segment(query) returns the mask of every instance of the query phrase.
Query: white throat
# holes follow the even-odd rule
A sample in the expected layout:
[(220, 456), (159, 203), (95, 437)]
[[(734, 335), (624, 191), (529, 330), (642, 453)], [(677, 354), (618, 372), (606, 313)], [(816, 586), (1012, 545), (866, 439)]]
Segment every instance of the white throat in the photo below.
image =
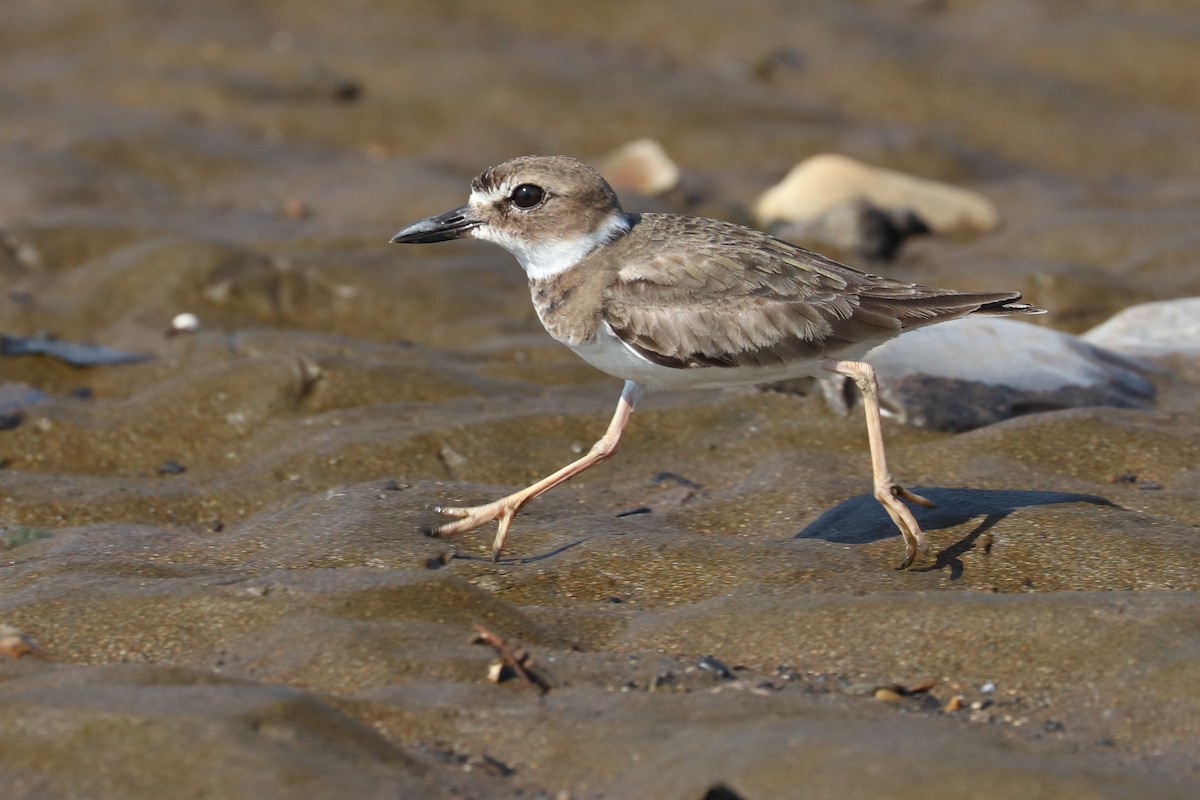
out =
[(621, 235), (629, 232), (630, 224), (624, 214), (616, 211), (590, 233), (572, 239), (548, 239), (528, 240), (511, 235), (488, 225), (479, 226), (471, 232), (474, 238), (494, 243), (509, 251), (518, 261), (526, 272), (529, 279), (545, 279), (553, 277), (571, 268), (596, 248), (604, 245)]

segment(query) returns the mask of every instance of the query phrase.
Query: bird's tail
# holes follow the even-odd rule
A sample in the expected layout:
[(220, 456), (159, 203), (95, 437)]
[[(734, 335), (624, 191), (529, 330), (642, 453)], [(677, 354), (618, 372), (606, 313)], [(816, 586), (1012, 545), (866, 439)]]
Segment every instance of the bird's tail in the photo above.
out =
[(1022, 298), (1019, 293), (1005, 293), (1003, 294), (988, 294), (980, 297), (981, 302), (979, 308), (969, 314), (971, 315), (992, 316), (1031, 315), (1047, 313), (1046, 310), (1023, 302), (1019, 302)]

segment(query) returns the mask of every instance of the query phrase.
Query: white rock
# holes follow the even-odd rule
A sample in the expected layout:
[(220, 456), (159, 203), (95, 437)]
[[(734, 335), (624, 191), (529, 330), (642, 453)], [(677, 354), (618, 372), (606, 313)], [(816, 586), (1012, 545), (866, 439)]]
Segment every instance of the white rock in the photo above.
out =
[(1172, 300), (1144, 303), (1123, 310), (1105, 322), (1083, 334), (1081, 338), (1089, 343), (1131, 356), (1151, 357), (1178, 354), (1186, 356), (1200, 356), (1200, 296)]
[[(1100, 348), (1080, 341), (1078, 337), (1031, 323), (996, 317), (966, 318), (919, 329), (885, 343), (871, 352), (866, 359), (873, 364), (881, 377), (898, 377), (914, 373), (1043, 391), (1051, 391), (1070, 385), (1091, 386), (1112, 381), (1114, 365), (1122, 361), (1121, 357), (1101, 352)], [(1122, 379), (1131, 365), (1123, 365), (1118, 370)]]
[[(1146, 407), (1154, 400), (1155, 389), (1126, 358), (1067, 334), (1012, 319), (982, 317), (957, 320), (920, 329), (882, 344), (865, 357), (878, 373), (882, 403), (894, 416), (911, 425), (939, 430), (967, 430), (1033, 411), (1089, 406)], [(827, 395), (836, 406), (845, 393), (828, 391)]]
[(629, 190), (645, 196), (653, 196), (672, 190), (679, 181), (680, 171), (661, 145), (653, 139), (641, 139), (626, 144), (608, 155), (603, 161), (599, 170), (608, 182), (617, 190)]
[(998, 223), (998, 214), (993, 204), (981, 195), (964, 189), (886, 169), (870, 166), (839, 154), (821, 154), (809, 158), (799, 164), (778, 184), (765, 192), (755, 204), (755, 216), (759, 225), (765, 227), (778, 222), (796, 223), (814, 220), (843, 205), (866, 202), (878, 208), (897, 212), (912, 211), (935, 233), (969, 232), (980, 233), (994, 229)]
[(175, 333), (190, 333), (198, 331), (200, 327), (200, 320), (195, 314), (186, 312), (178, 314), (173, 318), (171, 323), (170, 332)]

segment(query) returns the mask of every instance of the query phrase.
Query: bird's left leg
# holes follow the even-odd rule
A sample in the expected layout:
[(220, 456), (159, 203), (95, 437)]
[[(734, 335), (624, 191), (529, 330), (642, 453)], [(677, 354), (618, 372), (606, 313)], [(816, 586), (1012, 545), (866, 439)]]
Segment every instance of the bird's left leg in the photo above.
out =
[(900, 500), (904, 500), (925, 507), (933, 507), (934, 503), (908, 490), (894, 481), (888, 469), (882, 433), (878, 386), (875, 370), (866, 362), (826, 359), (821, 365), (826, 369), (852, 379), (858, 388), (863, 398), (871, 457), (875, 498), (881, 503), (901, 533), (906, 547), (906, 556), (898, 569), (907, 569), (913, 562), (918, 551), (925, 551), (925, 542), (922, 530), (910, 511)]
[(458, 519), (427, 529), (426, 534), (433, 536), (448, 536), (471, 530), (492, 521), (498, 522), (498, 530), (492, 546), (492, 560), (497, 560), (506, 542), (513, 519), (524, 504), (613, 455), (616, 451), (623, 431), (628, 422), (643, 388), (639, 383), (626, 381), (614, 415), (605, 433), (585, 455), (548, 476), (519, 491), (486, 505), (471, 507), (437, 507), (436, 512)]

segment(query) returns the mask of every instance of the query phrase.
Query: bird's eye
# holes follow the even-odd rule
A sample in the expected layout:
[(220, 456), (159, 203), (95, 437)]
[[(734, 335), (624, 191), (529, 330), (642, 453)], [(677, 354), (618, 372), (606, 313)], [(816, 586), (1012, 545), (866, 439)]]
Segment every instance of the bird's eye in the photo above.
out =
[(544, 190), (539, 186), (532, 184), (521, 184), (514, 189), (510, 197), (511, 201), (519, 208), (526, 209), (531, 208), (539, 204), (544, 199)]

